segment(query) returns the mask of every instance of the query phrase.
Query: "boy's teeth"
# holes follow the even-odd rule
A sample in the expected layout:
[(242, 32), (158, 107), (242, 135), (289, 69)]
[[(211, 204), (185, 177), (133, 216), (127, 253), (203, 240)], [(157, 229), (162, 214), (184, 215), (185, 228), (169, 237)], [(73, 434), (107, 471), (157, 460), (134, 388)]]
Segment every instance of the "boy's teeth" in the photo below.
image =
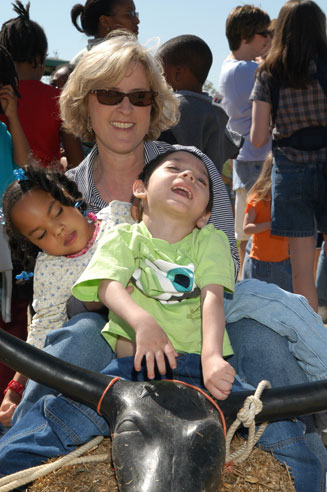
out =
[(119, 128), (123, 128), (124, 129), (129, 128), (133, 126), (133, 123), (114, 122), (111, 122), (112, 125)]

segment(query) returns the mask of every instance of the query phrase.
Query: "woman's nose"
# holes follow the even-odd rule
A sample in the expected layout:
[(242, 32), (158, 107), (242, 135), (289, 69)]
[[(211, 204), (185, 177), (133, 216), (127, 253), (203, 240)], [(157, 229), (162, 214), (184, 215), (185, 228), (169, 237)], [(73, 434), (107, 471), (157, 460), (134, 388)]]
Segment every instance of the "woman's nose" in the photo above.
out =
[(132, 111), (133, 110), (133, 106), (130, 101), (128, 97), (129, 96), (125, 96), (121, 102), (120, 101), (119, 108), (120, 110), (128, 113)]

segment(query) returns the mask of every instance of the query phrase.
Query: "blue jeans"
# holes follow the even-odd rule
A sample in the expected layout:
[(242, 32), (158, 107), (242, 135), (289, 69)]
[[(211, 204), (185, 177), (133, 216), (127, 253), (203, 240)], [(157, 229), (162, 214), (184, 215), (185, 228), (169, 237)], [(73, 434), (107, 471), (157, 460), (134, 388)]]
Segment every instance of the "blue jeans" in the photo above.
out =
[[(0, 475), (6, 475), (28, 467), (40, 464), (42, 460), (72, 451), (77, 446), (87, 442), (97, 435), (109, 436), (109, 424), (93, 410), (83, 405), (62, 396), (49, 395), (42, 398), (31, 409), (0, 441)], [(321, 455), (325, 452), (325, 459), (319, 457), (314, 453), (310, 442), (306, 440), (304, 424), (298, 420), (278, 422), (269, 425), (260, 442), (261, 446), (268, 451), (273, 451), (276, 458), (290, 466), (295, 479), (295, 485), (298, 492), (320, 492), (325, 491), (325, 474), (327, 470), (327, 453), (322, 445)], [(172, 378), (180, 379), (203, 388), (200, 355), (188, 354), (179, 357), (177, 368), (172, 374)], [(102, 372), (113, 376), (118, 375), (130, 380), (144, 380), (144, 371), (136, 374), (133, 368), (133, 356), (123, 359), (115, 359)], [(248, 388), (248, 384), (243, 386), (238, 378), (233, 386), (233, 391)], [(271, 375), (276, 371), (271, 367)]]
[(326, 246), (324, 241), (321, 246), (321, 251), (319, 257), (317, 266), (316, 279), (316, 285), (318, 296), (318, 306), (327, 306), (327, 257), (325, 248)]
[[(107, 366), (115, 356), (109, 345), (101, 335), (101, 331), (107, 321), (107, 317), (93, 312), (77, 314), (65, 324), (63, 328), (49, 332), (46, 338), (44, 351), (65, 361), (76, 365), (80, 367), (99, 372)], [(40, 384), (32, 380), (28, 380), (22, 399), (15, 412), (12, 421), (13, 424), (19, 420), (32, 406), (36, 402), (44, 395), (57, 394), (56, 390)]]
[(274, 156), (274, 163), (272, 172), (271, 234), (290, 237), (307, 237), (314, 236), (317, 229), (324, 233), (327, 233), (327, 181), (326, 162), (321, 162), (297, 163), (286, 158), (281, 152), (277, 150)]
[(250, 257), (248, 253), (246, 252), (243, 264), (242, 273), (242, 280), (252, 278), (277, 285), (281, 288), (290, 292), (292, 292), (292, 273), (290, 259), (278, 262), (261, 261)]
[[(289, 352), (294, 355), (309, 381), (313, 381), (327, 379), (327, 331), (320, 316), (315, 313), (303, 296), (290, 293), (281, 289), (275, 285), (253, 279), (237, 282), (233, 299), (225, 299), (224, 303), (225, 313), (227, 323), (239, 321), (245, 318), (250, 318), (268, 327), (283, 337), (287, 340)], [(246, 324), (246, 334), (239, 333), (232, 344), (234, 351), (241, 357), (245, 349), (251, 350), (251, 357), (254, 362), (253, 368), (246, 373), (252, 377), (258, 374), (253, 372), (258, 365), (258, 354), (256, 350), (252, 350), (250, 342), (246, 339), (249, 329), (249, 324)], [(259, 339), (256, 343), (260, 352), (265, 342)], [(272, 363), (268, 361), (274, 356), (270, 356), (266, 361), (262, 360), (264, 367)], [(276, 351), (276, 339), (269, 350)], [(236, 345), (241, 338), (243, 346)], [(287, 384), (296, 384), (294, 381)], [(288, 359), (284, 362), (288, 365)], [(274, 364), (275, 368), (280, 366)]]

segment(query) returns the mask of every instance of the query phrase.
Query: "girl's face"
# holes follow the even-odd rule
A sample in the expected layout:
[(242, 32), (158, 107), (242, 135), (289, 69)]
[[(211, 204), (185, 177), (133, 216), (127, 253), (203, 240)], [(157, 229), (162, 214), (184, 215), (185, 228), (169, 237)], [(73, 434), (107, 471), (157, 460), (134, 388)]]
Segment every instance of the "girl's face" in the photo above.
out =
[[(142, 107), (133, 105), (126, 96), (118, 105), (106, 105), (99, 102), (95, 94), (90, 93), (88, 97), (88, 110), (94, 132), (99, 150), (106, 150), (106, 152), (115, 154), (119, 156), (134, 153), (139, 147), (143, 148), (145, 135), (147, 134), (150, 126), (151, 105)], [(104, 84), (96, 89), (112, 89), (127, 93), (138, 91), (149, 91), (150, 87), (146, 73), (142, 64), (131, 64), (122, 80), (113, 87), (109, 87)]]
[(49, 255), (58, 256), (64, 256), (77, 253), (83, 249), (91, 238), (94, 229), (93, 224), (89, 224), (85, 217), (76, 208), (62, 205), (59, 201), (55, 200), (50, 194), (40, 189), (33, 189), (23, 195), (21, 199), (13, 206), (11, 213), (11, 219), (21, 234)]

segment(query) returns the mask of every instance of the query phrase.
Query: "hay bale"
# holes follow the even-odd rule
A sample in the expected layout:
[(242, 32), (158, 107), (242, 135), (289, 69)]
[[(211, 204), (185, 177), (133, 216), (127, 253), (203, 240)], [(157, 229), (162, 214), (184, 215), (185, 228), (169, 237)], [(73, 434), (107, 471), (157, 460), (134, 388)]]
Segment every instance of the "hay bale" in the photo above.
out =
[[(259, 449), (255, 448), (245, 463), (236, 465), (225, 471), (219, 492), (289, 492), (296, 492), (292, 480), (290, 473), (286, 466), (282, 466), (272, 455)], [(37, 480), (28, 488), (28, 492), (118, 492), (118, 488), (111, 460), (103, 463), (75, 465), (61, 469)], [(111, 444), (110, 439), (105, 439), (97, 448), (89, 452), (89, 454), (97, 454), (108, 453), (111, 457)], [(238, 449), (244, 442), (242, 438), (236, 436), (233, 440), (231, 450)]]

